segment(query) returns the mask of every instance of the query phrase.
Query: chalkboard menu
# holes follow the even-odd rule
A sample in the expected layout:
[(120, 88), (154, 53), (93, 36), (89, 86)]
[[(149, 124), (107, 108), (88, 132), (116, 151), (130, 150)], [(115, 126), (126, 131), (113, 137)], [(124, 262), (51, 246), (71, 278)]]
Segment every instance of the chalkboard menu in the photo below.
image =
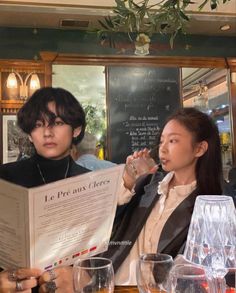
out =
[(139, 67), (110, 66), (108, 69), (108, 112), (109, 129), (108, 133), (109, 137), (109, 157), (113, 162), (120, 163), (125, 162), (127, 155), (131, 154), (133, 151), (141, 149), (145, 147), (153, 147), (156, 141), (157, 136), (166, 119), (174, 110), (180, 106), (180, 84), (179, 68)]

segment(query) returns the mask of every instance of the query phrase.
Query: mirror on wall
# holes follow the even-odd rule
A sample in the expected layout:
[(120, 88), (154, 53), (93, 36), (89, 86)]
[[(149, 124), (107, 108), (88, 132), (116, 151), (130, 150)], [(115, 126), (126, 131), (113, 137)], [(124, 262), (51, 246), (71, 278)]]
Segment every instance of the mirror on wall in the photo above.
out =
[(86, 131), (93, 134), (97, 137), (98, 145), (98, 155), (101, 159), (106, 158), (106, 131), (107, 127), (106, 120), (106, 97), (105, 66), (70, 65), (53, 65), (52, 72), (52, 87), (61, 87), (66, 89), (72, 93), (78, 100), (82, 105), (85, 111), (86, 115)]
[(226, 69), (212, 68), (182, 68), (182, 80), (183, 102), (183, 107), (195, 107), (211, 116), (217, 125), (219, 130), (220, 136), (224, 177), (227, 181), (229, 171), (232, 166), (232, 135), (230, 119), (229, 93), (228, 88), (229, 88), (228, 81), (228, 73)]

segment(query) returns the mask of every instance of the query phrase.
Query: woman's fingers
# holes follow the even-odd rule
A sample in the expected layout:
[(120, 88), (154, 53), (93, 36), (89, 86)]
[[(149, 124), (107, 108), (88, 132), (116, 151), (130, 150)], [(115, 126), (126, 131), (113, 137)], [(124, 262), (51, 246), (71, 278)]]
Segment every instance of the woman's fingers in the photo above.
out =
[(156, 173), (156, 172), (158, 169), (159, 168), (158, 165), (157, 165), (153, 167), (149, 170), (149, 174), (153, 174)]
[(138, 158), (143, 157), (148, 157), (149, 159), (150, 155), (149, 154), (150, 150), (146, 148), (143, 149), (138, 151), (136, 151), (132, 154), (127, 157), (126, 159), (126, 163), (129, 163)]
[(129, 155), (126, 159), (126, 164), (130, 163), (130, 161), (131, 163), (133, 159), (134, 159), (132, 155)]

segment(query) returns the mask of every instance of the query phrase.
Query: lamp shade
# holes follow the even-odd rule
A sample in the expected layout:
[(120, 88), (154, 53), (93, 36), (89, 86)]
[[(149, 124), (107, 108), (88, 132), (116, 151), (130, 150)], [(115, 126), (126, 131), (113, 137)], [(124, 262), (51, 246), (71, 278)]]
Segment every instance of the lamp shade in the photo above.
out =
[(16, 76), (14, 72), (12, 72), (8, 75), (7, 82), (7, 88), (17, 88), (18, 85)]
[(35, 73), (33, 73), (31, 77), (30, 84), (30, 88), (31, 90), (35, 90), (40, 88), (40, 82), (37, 74)]

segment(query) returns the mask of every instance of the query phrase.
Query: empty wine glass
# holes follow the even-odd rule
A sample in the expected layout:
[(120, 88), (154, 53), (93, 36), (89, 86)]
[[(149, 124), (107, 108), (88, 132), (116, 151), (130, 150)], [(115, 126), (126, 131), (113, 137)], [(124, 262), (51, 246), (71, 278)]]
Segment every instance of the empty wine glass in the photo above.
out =
[(184, 257), (191, 262), (205, 267), (207, 272), (215, 281), (215, 292), (225, 292), (225, 286), (224, 277), (229, 270), (236, 268), (236, 217), (234, 204), (232, 198), (228, 196), (205, 195), (197, 197), (194, 209), (188, 234), (187, 241), (184, 253)]
[(111, 260), (105, 258), (97, 257), (87, 258), (78, 260), (73, 266), (74, 280), (74, 288), (75, 292), (82, 293), (112, 293), (114, 290), (114, 273), (112, 264)]
[(163, 293), (167, 292), (167, 280), (171, 269), (173, 264), (173, 260), (171, 256), (166, 254), (160, 254), (147, 254), (141, 255), (137, 263), (136, 272), (136, 276), (138, 288), (140, 293)]
[(191, 264), (177, 264), (179, 265), (174, 265), (170, 272), (169, 278), (168, 281), (168, 291), (171, 293), (206, 293), (211, 292), (211, 288), (212, 284), (211, 281), (206, 274), (204, 269), (195, 265)]

